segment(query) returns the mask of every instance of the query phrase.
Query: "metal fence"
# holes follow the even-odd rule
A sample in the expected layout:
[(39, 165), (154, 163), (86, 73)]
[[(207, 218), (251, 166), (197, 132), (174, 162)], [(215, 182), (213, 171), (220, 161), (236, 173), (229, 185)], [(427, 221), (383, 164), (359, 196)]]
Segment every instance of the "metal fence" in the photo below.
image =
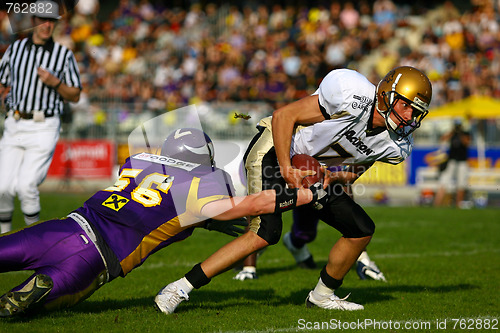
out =
[[(108, 139), (118, 143), (126, 143), (129, 135), (132, 131), (143, 123), (161, 114), (165, 114), (168, 120), (169, 111), (163, 110), (152, 110), (140, 105), (129, 103), (107, 102), (82, 105), (70, 106), (66, 109), (66, 115), (62, 117), (62, 123), (61, 138), (70, 139)], [(237, 103), (228, 102), (224, 103), (203, 103), (196, 106), (202, 127), (213, 139), (230, 140), (245, 140), (252, 137), (256, 132), (255, 126), (260, 119), (271, 114), (273, 110), (268, 103), (243, 102)], [(173, 111), (171, 122), (175, 124), (175, 115)]]
[[(138, 126), (144, 122), (169, 111), (153, 109), (143, 104), (125, 103), (109, 99), (104, 101), (90, 103), (84, 99), (77, 104), (67, 104), (62, 119), (61, 139), (108, 139), (118, 143), (126, 143), (129, 134)], [(256, 133), (255, 127), (260, 119), (272, 114), (272, 106), (263, 102), (220, 102), (218, 103), (202, 103), (197, 106), (203, 128), (213, 139), (232, 140), (246, 140)], [(415, 145), (420, 146), (432, 146), (439, 145), (440, 136), (450, 130), (454, 119), (424, 119), (422, 126), (414, 133)], [(500, 118), (495, 119), (484, 119), (469, 121), (467, 125), (472, 135), (473, 141), (472, 145), (476, 145), (479, 138), (488, 147), (500, 147)], [(3, 132), (4, 116), (0, 120), (0, 136)], [(236, 119), (235, 114), (239, 115)]]

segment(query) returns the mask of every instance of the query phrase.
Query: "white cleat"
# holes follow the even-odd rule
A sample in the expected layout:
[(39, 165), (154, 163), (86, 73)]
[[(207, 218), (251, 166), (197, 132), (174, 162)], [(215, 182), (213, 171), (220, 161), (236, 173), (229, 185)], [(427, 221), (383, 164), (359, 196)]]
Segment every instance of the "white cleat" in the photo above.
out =
[(168, 314), (172, 314), (181, 302), (189, 300), (188, 294), (179, 286), (174, 282), (168, 285), (159, 292), (155, 298), (155, 304), (158, 310), (164, 313)]
[(346, 301), (350, 294), (343, 298), (340, 298), (334, 294), (321, 300), (316, 300), (313, 295), (313, 291), (311, 291), (306, 299), (306, 306), (309, 308), (314, 307), (318, 307), (326, 309), (331, 309), (347, 311), (363, 310), (364, 308), (362, 305), (351, 302)]

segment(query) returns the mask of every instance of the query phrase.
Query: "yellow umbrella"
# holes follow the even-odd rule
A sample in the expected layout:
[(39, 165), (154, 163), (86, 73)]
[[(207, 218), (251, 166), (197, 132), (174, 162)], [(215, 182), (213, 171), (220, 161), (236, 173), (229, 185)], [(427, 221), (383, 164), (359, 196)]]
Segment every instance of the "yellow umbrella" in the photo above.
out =
[[(426, 118), (458, 118), (460, 117), (466, 119), (487, 119), (500, 118), (500, 100), (485, 96), (471, 96), (462, 100), (450, 103), (437, 108), (431, 109)], [(481, 131), (477, 131), (477, 140), (476, 140), (479, 164), (480, 168), (485, 168), (485, 153), (486, 147), (484, 139), (484, 135)]]
[(459, 101), (452, 102), (436, 108), (432, 108), (426, 118), (454, 118), (458, 117), (467, 118), (483, 119), (500, 118), (500, 100), (492, 98), (488, 96), (471, 96)]

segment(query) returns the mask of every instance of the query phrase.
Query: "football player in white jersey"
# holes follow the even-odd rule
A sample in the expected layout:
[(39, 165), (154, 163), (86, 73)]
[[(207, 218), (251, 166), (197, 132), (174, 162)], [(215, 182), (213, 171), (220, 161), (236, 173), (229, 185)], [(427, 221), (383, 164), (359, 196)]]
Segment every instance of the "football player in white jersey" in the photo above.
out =
[[(338, 298), (333, 291), (341, 286), (344, 277), (371, 239), (375, 229), (375, 224), (362, 208), (351, 199), (340, 187), (353, 182), (376, 161), (398, 164), (410, 155), (413, 144), (411, 133), (420, 126), (422, 120), (427, 114), (432, 95), (432, 86), (426, 75), (416, 68), (405, 66), (392, 69), (375, 87), (366, 77), (357, 72), (345, 69), (333, 70), (322, 81), (316, 93), (280, 108), (274, 112), (272, 117), (262, 119), (258, 126), (259, 131), (250, 144), (244, 157), (247, 174), (248, 194), (255, 193), (267, 189), (286, 192), (291, 188), (301, 187), (301, 180), (312, 172), (292, 168), (291, 157), (296, 154), (309, 154), (329, 166), (340, 166), (334, 171), (326, 171), (324, 185), (330, 195), (327, 203), (316, 212), (317, 217), (342, 233), (342, 237), (333, 245), (328, 257), (328, 262), (321, 271), (318, 283), (306, 298), (306, 306), (346, 310), (362, 310), (364, 306)], [(252, 253), (279, 241), (282, 229), (281, 213), (252, 217), (248, 226), (250, 231), (228, 243), (200, 264), (195, 265), (184, 277), (170, 284), (165, 288), (173, 292), (160, 292), (161, 304), (160, 309), (166, 313), (173, 313), (178, 304), (187, 299), (191, 291), (209, 283), (211, 278), (225, 271)]]

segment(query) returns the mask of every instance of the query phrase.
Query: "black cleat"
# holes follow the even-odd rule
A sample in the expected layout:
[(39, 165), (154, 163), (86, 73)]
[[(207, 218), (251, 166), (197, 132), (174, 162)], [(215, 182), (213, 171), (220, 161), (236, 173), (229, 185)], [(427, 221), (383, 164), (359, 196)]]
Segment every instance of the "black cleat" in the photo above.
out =
[(48, 275), (38, 274), (19, 291), (11, 291), (0, 297), (0, 317), (9, 317), (23, 313), (37, 305), (53, 288), (53, 281)]
[(317, 267), (317, 266), (314, 260), (312, 255), (308, 257), (308, 258), (301, 262), (298, 262), (297, 264), (300, 268), (307, 269), (316, 269)]

